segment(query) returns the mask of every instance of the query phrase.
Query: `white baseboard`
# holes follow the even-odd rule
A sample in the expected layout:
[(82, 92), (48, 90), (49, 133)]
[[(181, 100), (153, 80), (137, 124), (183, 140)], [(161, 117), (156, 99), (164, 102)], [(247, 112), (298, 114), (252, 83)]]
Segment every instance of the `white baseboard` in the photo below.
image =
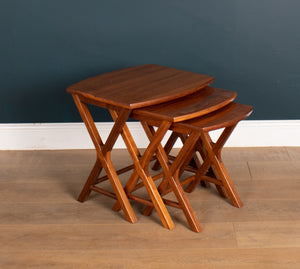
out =
[[(83, 123), (40, 123), (38, 124), (0, 124), (0, 150), (40, 150), (69, 149), (90, 149), (94, 148), (87, 131)], [(274, 120), (272, 121), (244, 121), (240, 122), (227, 142), (225, 146), (230, 147), (251, 147), (300, 146), (300, 120)], [(129, 122), (128, 126), (139, 148), (145, 148), (148, 144), (148, 140), (139, 122)], [(104, 142), (108, 135), (113, 123), (109, 122), (105, 123), (96, 123)], [(121, 138), (119, 138), (114, 148), (126, 148)], [(212, 133), (212, 137), (217, 137), (219, 131)], [(180, 147), (180, 142), (174, 146)]]

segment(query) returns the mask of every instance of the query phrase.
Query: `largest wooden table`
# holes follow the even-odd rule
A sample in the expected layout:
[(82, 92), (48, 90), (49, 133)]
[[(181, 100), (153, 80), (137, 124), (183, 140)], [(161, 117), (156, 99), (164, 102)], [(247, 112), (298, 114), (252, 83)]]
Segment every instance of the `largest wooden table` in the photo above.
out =
[[(151, 140), (142, 157), (141, 156), (128, 128), (126, 122), (134, 110), (176, 99), (191, 94), (200, 90), (213, 82), (213, 77), (196, 73), (184, 71), (152, 64), (148, 64), (119, 70), (89, 78), (72, 85), (68, 87), (67, 92), (71, 93), (80, 114), (84, 122), (94, 144), (97, 154), (97, 158), (95, 164), (83, 189), (79, 197), (80, 202), (86, 200), (91, 190), (90, 186), (94, 184), (103, 167), (106, 172), (108, 178), (114, 190), (116, 197), (119, 202), (127, 220), (132, 223), (137, 222), (137, 219), (125, 193), (111, 160), (111, 151), (119, 135), (123, 135), (122, 136), (133, 162), (135, 170), (138, 174), (146, 188), (164, 226), (169, 229), (174, 229), (174, 224), (156, 187), (146, 167), (152, 157), (153, 156), (170, 126), (170, 124), (162, 121), (157, 131)], [(105, 143), (102, 140), (91, 115), (86, 104), (90, 104), (109, 109), (115, 123)]]

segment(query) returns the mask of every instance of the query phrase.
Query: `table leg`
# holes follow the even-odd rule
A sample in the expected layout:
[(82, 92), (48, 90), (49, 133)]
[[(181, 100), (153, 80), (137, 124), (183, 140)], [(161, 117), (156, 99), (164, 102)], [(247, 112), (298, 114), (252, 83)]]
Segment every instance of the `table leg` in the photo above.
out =
[(187, 193), (193, 191), (200, 181), (201, 177), (207, 170), (211, 166), (213, 170), (215, 175), (218, 177), (225, 189), (226, 193), (229, 197), (233, 205), (237, 207), (242, 207), (243, 205), (235, 188), (222, 161), (221, 156), (221, 151), (225, 143), (229, 137), (236, 125), (226, 127), (219, 138), (216, 143), (213, 144), (211, 138), (207, 132), (201, 132), (201, 139), (203, 146), (205, 149), (207, 154), (202, 165), (196, 174), (195, 178), (186, 189)]
[[(173, 147), (176, 141), (179, 136), (180, 135), (174, 132), (172, 132), (172, 133), (164, 147), (164, 151), (168, 154), (169, 154)], [(161, 166), (160, 165), (159, 161), (157, 160), (156, 160), (152, 167), (152, 170), (159, 170)]]
[[(120, 203), (123, 210), (126, 218), (129, 222), (134, 223), (138, 221), (126, 195), (116, 172), (111, 161), (110, 155), (113, 147), (119, 135), (122, 131), (124, 125), (126, 121), (131, 113), (131, 111), (126, 109), (122, 109), (104, 145), (102, 141), (93, 119), (85, 103), (81, 101), (79, 96), (73, 93), (73, 98), (81, 116), (84, 122), (93, 142), (96, 149), (97, 155), (97, 160), (91, 173), (90, 179), (91, 183), (94, 179), (95, 176), (101, 168), (94, 167), (101, 164), (106, 172), (110, 182), (113, 188), (117, 198)], [(85, 186), (86, 190), (89, 186)]]
[[(153, 136), (147, 148), (141, 158), (138, 154), (137, 148), (128, 128), (126, 125), (124, 125), (122, 135), (124, 141), (135, 166), (135, 170), (124, 188), (126, 193), (130, 193), (132, 189), (135, 185), (138, 179), (141, 178), (151, 199), (154, 206), (157, 211), (162, 222), (165, 228), (170, 229), (174, 229), (174, 224), (166, 208), (150, 174), (148, 170), (148, 165), (150, 161), (158, 146), (168, 130), (170, 126), (170, 122), (163, 122), (157, 131), (155, 136)], [(119, 117), (117, 111), (111, 111), (112, 116), (115, 121)], [(117, 201), (113, 208), (115, 210), (119, 210), (119, 201)]]
[[(201, 228), (199, 223), (187, 198), (183, 190), (178, 177), (179, 172), (181, 167), (184, 163), (186, 159), (190, 156), (192, 151), (194, 151), (194, 147), (200, 135), (198, 132), (193, 132), (188, 138), (180, 151), (171, 166), (169, 166), (168, 157), (160, 143), (157, 148), (157, 158), (161, 165), (163, 169), (164, 173), (164, 178), (159, 189), (163, 193), (169, 183), (185, 215), (192, 230), (196, 232), (201, 232)], [(148, 125), (146, 122), (141, 122), (147, 135), (150, 140), (156, 135), (153, 127)], [(145, 209), (147, 210), (151, 210), (151, 205)]]
[(83, 202), (87, 200), (91, 192), (92, 191), (90, 187), (96, 183), (98, 177), (101, 172), (102, 168), (101, 162), (97, 157), (97, 159), (91, 172), (78, 198), (78, 201)]

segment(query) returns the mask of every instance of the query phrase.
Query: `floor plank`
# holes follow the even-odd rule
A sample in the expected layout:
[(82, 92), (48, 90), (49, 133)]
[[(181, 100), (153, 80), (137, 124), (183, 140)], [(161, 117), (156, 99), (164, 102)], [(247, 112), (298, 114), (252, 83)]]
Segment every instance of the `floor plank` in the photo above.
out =
[(286, 180), (290, 180), (292, 179), (296, 180), (300, 180), (300, 161), (266, 161), (262, 162), (258, 161), (248, 161), (251, 173), (252, 179), (257, 180), (281, 180), (279, 179)]
[(20, 251), (25, 249), (38, 250), (65, 250), (122, 249), (154, 249), (158, 248), (163, 249), (175, 249), (179, 250), (183, 248), (223, 248), (236, 246), (236, 240), (232, 223), (211, 223), (203, 224), (203, 229), (206, 233), (196, 233), (191, 231), (185, 226), (177, 225), (175, 232), (166, 229), (159, 223), (141, 223), (135, 224), (114, 222), (109, 224), (75, 224), (62, 225), (58, 224), (30, 225), (1, 225), (1, 233), (0, 237), (1, 241), (0, 250), (11, 250)]
[(156, 268), (160, 269), (171, 268), (179, 269), (183, 268), (194, 269), (200, 268), (213, 269), (222, 269), (226, 268), (239, 269), (298, 269), (300, 263), (299, 248), (278, 248), (224, 249), (181, 249), (178, 251), (162, 249), (155, 249), (149, 250), (141, 249), (137, 250), (133, 249), (116, 250), (106, 249), (97, 250), (49, 251), (42, 250), (38, 251), (30, 251), (4, 252), (0, 251), (0, 267), (9, 269), (12, 268), (72, 268), (76, 269), (95, 268), (113, 268), (118, 269), (131, 268), (135, 269), (146, 268)]
[(236, 232), (237, 242), (239, 247), (243, 248), (274, 247), (272, 248), (295, 247), (300, 247), (300, 221), (288, 221), (284, 222), (280, 221), (262, 222), (240, 223), (235, 223), (234, 226)]
[(282, 147), (266, 147), (246, 148), (248, 147), (242, 148), (227, 148), (225, 147), (222, 152), (224, 152), (222, 154), (224, 161), (277, 161), (275, 160), (281, 161), (285, 161), (283, 160), (289, 161), (290, 157), (288, 152), (286, 148)]
[[(300, 148), (225, 148), (223, 154), (224, 162), (244, 205), (241, 209), (233, 207), (228, 199), (220, 198), (215, 187), (205, 188), (198, 186), (194, 192), (186, 194), (203, 229), (199, 234), (191, 231), (181, 210), (167, 207), (176, 227), (171, 231), (163, 228), (157, 213), (147, 216), (141, 214), (144, 206), (136, 202), (131, 202), (139, 222), (133, 225), (127, 222), (122, 211), (116, 212), (111, 210), (115, 201), (93, 192), (86, 203), (78, 203), (77, 198), (95, 160), (95, 150), (41, 151), (0, 151), (0, 194), (1, 198), (0, 215), (0, 268), (231, 268), (272, 268), (300, 268)], [(126, 150), (114, 150), (112, 157), (116, 169), (132, 163)], [(129, 176), (130, 172), (119, 177), (124, 186)], [(104, 182), (101, 186), (111, 190), (110, 182)], [(138, 192), (146, 197), (146, 192), (142, 189)], [(173, 193), (167, 196), (173, 198)]]
[(273, 180), (268, 179), (264, 180), (261, 177), (260, 180), (254, 180), (250, 182), (236, 182), (235, 185), (242, 200), (251, 200), (255, 199), (264, 200), (272, 200), (276, 199), (283, 200), (299, 200), (300, 194), (299, 192), (300, 188), (300, 180), (290, 180), (289, 178), (276, 180), (274, 176)]

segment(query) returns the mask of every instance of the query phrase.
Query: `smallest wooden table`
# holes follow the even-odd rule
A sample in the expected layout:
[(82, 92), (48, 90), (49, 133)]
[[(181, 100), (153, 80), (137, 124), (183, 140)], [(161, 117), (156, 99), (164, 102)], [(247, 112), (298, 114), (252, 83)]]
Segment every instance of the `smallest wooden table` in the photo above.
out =
[[(130, 222), (135, 223), (137, 220), (119, 179), (110, 157), (113, 147), (119, 135), (121, 134), (129, 153), (133, 161), (135, 172), (142, 180), (150, 196), (152, 203), (157, 211), (164, 226), (169, 229), (174, 229), (174, 224), (171, 218), (147, 168), (148, 163), (160, 145), (161, 141), (172, 123), (164, 121), (158, 128), (155, 134), (151, 137), (150, 142), (143, 155), (141, 155), (136, 145), (126, 124), (127, 120), (135, 109), (141, 108), (173, 100), (197, 92), (213, 82), (213, 77), (205, 75), (170, 68), (157, 65), (150, 64), (120, 70), (89, 78), (68, 87), (67, 91), (72, 94), (75, 103), (90, 135), (96, 149), (97, 157), (95, 164), (79, 197), (79, 201), (83, 202), (87, 199), (91, 191), (96, 190), (94, 186), (103, 167), (110, 182), (113, 187), (115, 194), (100, 190), (100, 192), (106, 195), (117, 199), (121, 206), (126, 218)], [(105, 143), (102, 140), (91, 115), (86, 104), (90, 104), (109, 109), (115, 123)]]

